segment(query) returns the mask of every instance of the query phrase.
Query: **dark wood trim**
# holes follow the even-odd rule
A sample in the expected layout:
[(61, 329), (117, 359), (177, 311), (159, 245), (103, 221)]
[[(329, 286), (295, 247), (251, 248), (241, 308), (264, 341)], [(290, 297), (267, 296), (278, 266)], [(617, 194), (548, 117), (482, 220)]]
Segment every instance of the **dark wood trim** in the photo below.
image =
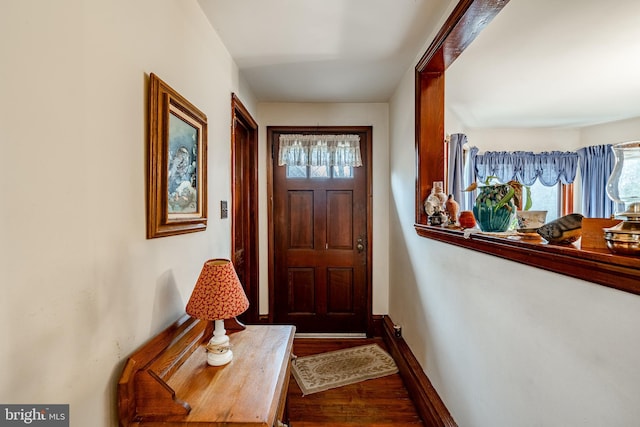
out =
[(460, 0), (416, 66), (418, 72), (443, 71), (453, 62), (504, 7), (510, 0)]
[[(372, 155), (373, 149), (373, 131), (372, 126), (267, 126), (267, 154), (274, 157), (276, 148), (273, 142), (273, 133), (334, 133), (338, 134), (365, 133), (367, 148), (366, 152), (367, 176), (367, 237), (366, 241), (367, 249), (367, 293), (366, 316), (368, 320), (367, 331), (367, 336), (374, 336), (374, 326), (372, 315), (372, 286), (373, 220), (372, 187), (373, 165)], [(273, 162), (271, 157), (267, 162), (267, 187), (269, 240), (268, 244), (269, 260), (273, 260), (274, 248), (273, 237), (274, 233), (273, 208)], [(269, 322), (273, 324), (275, 309), (275, 291), (273, 262), (269, 261), (268, 265), (269, 289)]]
[(433, 181), (444, 181), (445, 169), (444, 161), (445, 157), (444, 142), (445, 135), (444, 126), (444, 99), (445, 83), (443, 71), (420, 73), (416, 76), (416, 138), (417, 163), (416, 168), (417, 173), (416, 188), (416, 209), (415, 216), (417, 224), (427, 224), (427, 216), (424, 210), (422, 201), (430, 194)]
[(371, 126), (367, 126), (365, 131), (367, 138), (366, 144), (367, 144), (366, 156), (367, 172), (367, 232), (366, 244), (367, 248), (367, 303), (366, 301), (368, 323), (367, 328), (367, 336), (371, 337), (374, 336), (375, 323), (373, 321), (372, 311), (373, 303), (372, 271), (373, 267), (373, 183), (372, 179), (373, 175), (373, 130)]
[(422, 203), (430, 193), (433, 181), (445, 181), (444, 119), (445, 115), (445, 70), (464, 50), (510, 0), (460, 0), (416, 66), (415, 73), (415, 123), (417, 171), (416, 188), (416, 203), (415, 220), (417, 224), (427, 224), (427, 217), (422, 207)]
[[(498, 257), (635, 294), (640, 294), (640, 263), (637, 257), (615, 255), (606, 250), (582, 250), (577, 245), (559, 246), (480, 235), (465, 239), (462, 232), (438, 227), (429, 227), (422, 203), (430, 192), (433, 181), (444, 181), (444, 88), (445, 70), (502, 8), (507, 4), (509, 0), (461, 0), (429, 47), (416, 67), (416, 174), (415, 227), (417, 235), (493, 255)], [(570, 188), (562, 193), (567, 209), (574, 199)]]
[(273, 237), (275, 230), (273, 209), (274, 205), (273, 200), (273, 186), (274, 180), (273, 159), (275, 147), (272, 142), (274, 129), (267, 125), (267, 138), (266, 142), (267, 148), (267, 157), (266, 161), (267, 177), (267, 210), (268, 242), (268, 320), (269, 324), (274, 322), (275, 314), (275, 269), (272, 261), (275, 249), (275, 245)]
[(574, 212), (574, 183), (570, 184), (561, 184), (561, 208), (562, 206), (561, 214), (562, 216), (567, 215)]
[(233, 118), (242, 119), (248, 125), (246, 126), (256, 130), (258, 129), (258, 125), (251, 115), (248, 110), (241, 101), (235, 93), (232, 93), (231, 96), (232, 108)]
[[(251, 304), (248, 309), (243, 315), (243, 319), (248, 323), (257, 323), (259, 319), (259, 266), (258, 211), (258, 125), (244, 105), (236, 95), (231, 93), (231, 110), (232, 114), (231, 127), (231, 177), (232, 181), (231, 190), (232, 207), (231, 236), (231, 258), (235, 263), (236, 245), (236, 234), (239, 227), (249, 232), (244, 241), (246, 273), (244, 286)], [(251, 214), (244, 218), (238, 218), (237, 209), (240, 199), (248, 199), (247, 205)], [(236, 138), (236, 129), (239, 125), (248, 130), (248, 143), (240, 145)], [(236, 170), (236, 156), (244, 156), (250, 165), (240, 172)], [(240, 183), (244, 189), (239, 195), (236, 190)], [(237, 221), (244, 221), (241, 226)], [(245, 176), (238, 176), (241, 172)]]
[(390, 353), (397, 365), (406, 387), (425, 425), (432, 427), (457, 427), (456, 423), (441, 399), (417, 360), (402, 337), (395, 337), (394, 324), (388, 316), (385, 315), (383, 325), (383, 338), (388, 348)]
[(371, 325), (370, 329), (371, 333), (369, 337), (383, 337), (384, 320), (386, 316), (384, 315), (373, 315), (370, 317), (369, 324)]

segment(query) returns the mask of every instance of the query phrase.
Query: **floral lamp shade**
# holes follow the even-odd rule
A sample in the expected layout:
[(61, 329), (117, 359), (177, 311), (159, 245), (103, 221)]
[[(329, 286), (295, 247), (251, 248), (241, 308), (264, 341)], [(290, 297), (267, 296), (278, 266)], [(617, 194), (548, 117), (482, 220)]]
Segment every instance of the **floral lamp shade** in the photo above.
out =
[(186, 312), (193, 317), (205, 320), (220, 320), (232, 318), (246, 311), (249, 306), (249, 302), (231, 261), (226, 259), (213, 259), (205, 262), (201, 272), (186, 308)]

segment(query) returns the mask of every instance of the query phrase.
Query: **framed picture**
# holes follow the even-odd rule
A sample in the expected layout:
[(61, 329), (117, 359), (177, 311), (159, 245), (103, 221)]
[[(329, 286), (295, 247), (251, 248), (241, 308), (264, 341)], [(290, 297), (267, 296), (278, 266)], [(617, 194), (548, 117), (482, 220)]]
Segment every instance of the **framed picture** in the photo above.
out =
[(207, 219), (207, 116), (155, 75), (151, 73), (149, 96), (149, 130), (147, 188), (147, 238), (154, 238), (206, 230)]

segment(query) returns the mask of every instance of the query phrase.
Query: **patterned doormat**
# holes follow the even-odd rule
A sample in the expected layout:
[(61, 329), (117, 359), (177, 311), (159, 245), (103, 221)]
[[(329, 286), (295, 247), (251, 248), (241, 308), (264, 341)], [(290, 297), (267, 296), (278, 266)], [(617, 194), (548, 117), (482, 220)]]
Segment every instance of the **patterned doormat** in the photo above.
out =
[(305, 396), (310, 394), (363, 381), (397, 373), (398, 369), (391, 356), (376, 344), (372, 344), (296, 358), (293, 362), (292, 367), (293, 375)]

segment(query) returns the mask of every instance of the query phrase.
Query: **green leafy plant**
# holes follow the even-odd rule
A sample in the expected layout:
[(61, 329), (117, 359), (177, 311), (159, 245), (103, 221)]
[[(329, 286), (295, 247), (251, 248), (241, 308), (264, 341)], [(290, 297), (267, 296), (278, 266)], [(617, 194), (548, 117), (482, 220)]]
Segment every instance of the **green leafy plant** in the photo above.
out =
[[(522, 203), (523, 189), (523, 185), (516, 181), (510, 181), (505, 184), (492, 184), (493, 179), (497, 181), (497, 177), (493, 176), (489, 176), (479, 188), (475, 182), (464, 191), (479, 190), (473, 209), (473, 213), (479, 227), (482, 231), (489, 232), (502, 232), (507, 230), (512, 224), (515, 218), (515, 212)], [(524, 209), (529, 209), (531, 206), (531, 197), (529, 188), (525, 187), (527, 200), (524, 205)]]
[[(500, 184), (496, 176), (488, 176), (483, 183), (483, 187), (496, 187), (496, 190), (492, 193), (486, 193), (486, 197), (490, 197), (497, 201), (493, 206), (494, 211), (506, 206), (508, 210), (512, 210), (510, 202), (512, 199), (515, 205), (516, 206), (523, 206), (523, 211), (524, 210), (528, 210), (532, 207), (531, 190), (529, 186), (524, 186), (520, 183), (518, 181), (512, 180), (504, 184)], [(476, 181), (463, 191), (472, 191), (478, 188)], [(524, 187), (526, 199), (524, 205), (522, 203), (523, 188)], [(498, 184), (492, 184), (493, 180), (498, 181)]]

